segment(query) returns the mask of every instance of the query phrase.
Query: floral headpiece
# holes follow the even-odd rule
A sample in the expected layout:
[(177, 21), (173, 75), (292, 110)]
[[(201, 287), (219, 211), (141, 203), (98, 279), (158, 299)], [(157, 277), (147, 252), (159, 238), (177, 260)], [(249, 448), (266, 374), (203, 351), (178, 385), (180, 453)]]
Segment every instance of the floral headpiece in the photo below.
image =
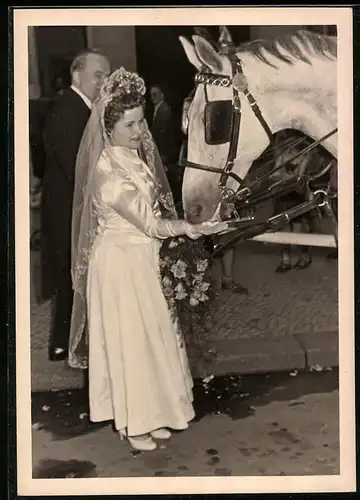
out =
[(102, 103), (102, 124), (104, 129), (104, 113), (107, 106), (113, 99), (119, 95), (123, 95), (124, 91), (129, 94), (132, 92), (136, 92), (145, 95), (146, 89), (144, 80), (136, 73), (130, 72), (121, 67), (113, 72), (110, 76), (105, 79), (100, 91), (100, 96)]
[(100, 91), (100, 95), (104, 100), (107, 104), (115, 97), (125, 91), (126, 93), (137, 92), (144, 96), (146, 91), (145, 82), (138, 74), (130, 72), (121, 67), (113, 72), (110, 76), (106, 78)]

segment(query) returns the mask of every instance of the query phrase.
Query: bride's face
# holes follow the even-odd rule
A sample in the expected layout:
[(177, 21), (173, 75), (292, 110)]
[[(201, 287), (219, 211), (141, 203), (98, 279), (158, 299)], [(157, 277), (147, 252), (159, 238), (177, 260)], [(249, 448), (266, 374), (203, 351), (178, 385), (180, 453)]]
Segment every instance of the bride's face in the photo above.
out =
[(138, 149), (140, 145), (141, 139), (145, 126), (144, 112), (142, 106), (128, 110), (126, 110), (121, 118), (117, 121), (111, 134), (111, 138), (113, 146), (121, 146), (130, 149)]

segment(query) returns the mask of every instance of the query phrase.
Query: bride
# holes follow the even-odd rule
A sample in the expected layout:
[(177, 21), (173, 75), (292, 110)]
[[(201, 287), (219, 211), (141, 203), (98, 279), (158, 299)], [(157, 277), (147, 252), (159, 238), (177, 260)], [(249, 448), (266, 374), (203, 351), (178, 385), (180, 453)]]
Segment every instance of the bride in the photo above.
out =
[(171, 429), (179, 430), (186, 429), (194, 416), (192, 388), (193, 384), (186, 352), (177, 318), (171, 314), (162, 287), (159, 268), (159, 252), (162, 240), (184, 234), (192, 239), (228, 230), (226, 222), (215, 222), (193, 225), (184, 220), (177, 220), (171, 193), (161, 161), (144, 118), (144, 80), (120, 67), (104, 83), (99, 100), (94, 106), (79, 149), (76, 170), (72, 233), (72, 272), (74, 300), (69, 349), (69, 366), (89, 369), (89, 389), (90, 419), (95, 422), (113, 420), (122, 440), (125, 436), (132, 447), (139, 450), (154, 450), (157, 446), (155, 439), (167, 439), (171, 437)]

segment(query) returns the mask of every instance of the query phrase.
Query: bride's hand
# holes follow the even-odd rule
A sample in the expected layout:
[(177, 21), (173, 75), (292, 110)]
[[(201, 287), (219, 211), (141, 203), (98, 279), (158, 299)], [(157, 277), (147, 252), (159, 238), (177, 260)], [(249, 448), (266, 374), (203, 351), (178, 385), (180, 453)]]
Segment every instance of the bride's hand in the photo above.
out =
[(224, 222), (214, 221), (212, 222), (205, 222), (197, 224), (191, 224), (187, 223), (187, 234), (190, 238), (195, 239), (199, 238), (203, 235), (209, 236), (209, 235), (227, 232), (233, 229), (229, 227), (229, 222)]

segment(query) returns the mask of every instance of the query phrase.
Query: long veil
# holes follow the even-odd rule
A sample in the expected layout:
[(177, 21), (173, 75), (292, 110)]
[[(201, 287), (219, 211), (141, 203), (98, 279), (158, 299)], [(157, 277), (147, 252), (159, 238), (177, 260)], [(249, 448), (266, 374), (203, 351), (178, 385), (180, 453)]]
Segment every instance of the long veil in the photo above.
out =
[[(75, 183), (73, 203), (72, 223), (71, 274), (74, 294), (69, 343), (69, 355), (68, 362), (71, 367), (76, 368), (86, 369), (88, 365), (87, 307), (86, 302), (86, 288), (89, 260), (93, 243), (97, 229), (97, 217), (94, 211), (91, 198), (95, 172), (100, 157), (107, 144), (103, 126), (103, 112), (107, 101), (100, 97), (93, 105), (91, 115), (84, 131), (78, 152), (75, 170)], [(157, 192), (163, 217), (177, 218), (177, 215), (172, 194), (160, 156), (149, 129), (146, 124), (139, 153), (142, 158), (154, 172)]]

